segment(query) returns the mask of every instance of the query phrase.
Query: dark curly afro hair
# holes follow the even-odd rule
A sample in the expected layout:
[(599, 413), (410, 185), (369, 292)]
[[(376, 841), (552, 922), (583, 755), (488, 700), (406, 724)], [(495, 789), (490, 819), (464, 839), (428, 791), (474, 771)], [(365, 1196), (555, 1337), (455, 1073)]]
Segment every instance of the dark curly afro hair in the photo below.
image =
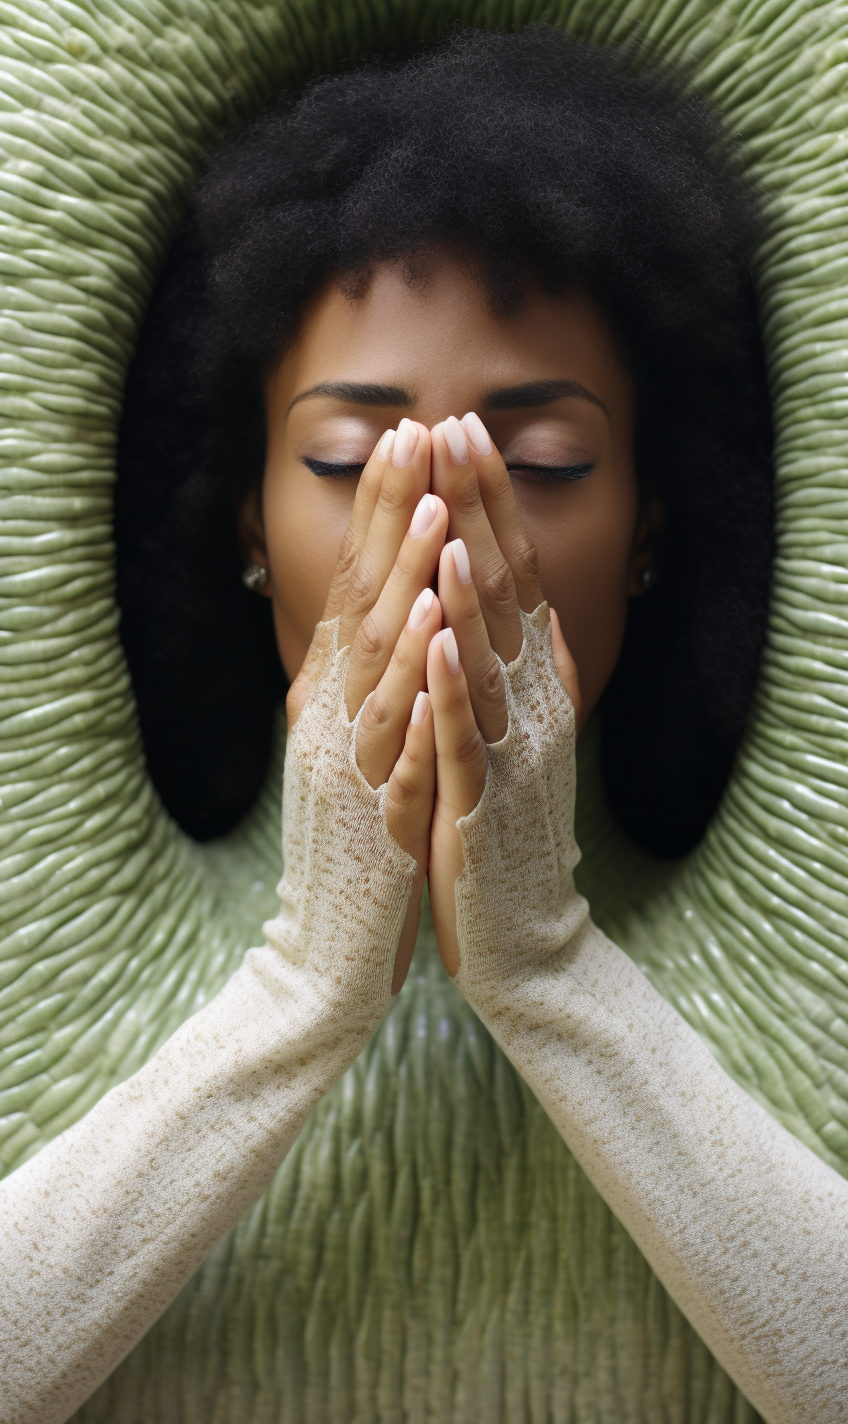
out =
[(627, 355), (637, 388), (637, 464), (643, 486), (657, 490), (669, 516), (660, 581), (646, 596), (632, 601), (621, 660), (600, 704), (603, 774), (613, 812), (632, 837), (660, 856), (680, 855), (696, 844), (719, 801), (749, 709), (765, 632), (774, 529), (768, 403), (750, 274), (750, 255), (758, 233), (757, 204), (717, 118), (672, 72), (643, 69), (639, 53), (622, 56), (580, 45), (552, 27), (532, 27), (516, 34), (465, 31), (412, 59), (375, 61), (282, 96), (213, 157), (155, 292), (129, 379), (120, 438), (116, 522), (122, 628), (151, 776), (174, 818), (197, 839), (223, 834), (248, 810), (268, 767), (274, 707), (285, 688), (266, 604), (241, 587), (235, 511), (246, 487), (262, 480), (265, 436), (260, 377), (292, 338), (304, 302), (332, 272), (360, 288), (377, 262), (401, 259), (414, 276), (416, 258), (437, 244), (475, 253), (495, 310), (514, 310), (530, 277), (552, 292), (581, 291), (601, 308)]

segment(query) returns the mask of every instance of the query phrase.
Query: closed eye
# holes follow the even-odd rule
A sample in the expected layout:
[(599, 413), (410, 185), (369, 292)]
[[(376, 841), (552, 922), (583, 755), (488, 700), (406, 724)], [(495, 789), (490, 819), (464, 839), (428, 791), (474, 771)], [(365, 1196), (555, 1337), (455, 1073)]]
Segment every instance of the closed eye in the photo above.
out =
[(527, 464), (516, 464), (508, 466), (509, 473), (519, 478), (540, 483), (552, 483), (585, 479), (594, 470), (595, 466), (592, 462), (560, 466), (535, 465)]
[(303, 456), (303, 462), (316, 476), (340, 479), (358, 477), (364, 469), (364, 463), (357, 463), (353, 464), (323, 461)]

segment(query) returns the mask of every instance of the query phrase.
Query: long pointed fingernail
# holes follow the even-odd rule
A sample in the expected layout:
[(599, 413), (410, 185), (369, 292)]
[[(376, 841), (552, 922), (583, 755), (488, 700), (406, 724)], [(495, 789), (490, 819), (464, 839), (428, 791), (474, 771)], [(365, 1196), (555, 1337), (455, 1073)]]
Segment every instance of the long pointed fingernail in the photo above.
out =
[(443, 649), (446, 662), (451, 673), (456, 674), (459, 669), (459, 657), (457, 644), (452, 629), (447, 629), (443, 636)]
[(454, 416), (450, 416), (444, 423), (443, 427), (444, 437), (454, 463), (460, 466), (466, 465), (469, 459), (468, 444), (465, 431), (462, 425)]
[(395, 467), (404, 467), (410, 463), (414, 455), (419, 439), (419, 431), (415, 423), (404, 417), (400, 422), (396, 433), (392, 458), (392, 462)]
[(429, 697), (427, 691), (420, 691), (415, 700), (412, 711), (410, 720), (413, 725), (418, 725), (425, 720), (429, 703)]
[(472, 579), (469, 558), (465, 544), (461, 538), (456, 538), (449, 546), (454, 562), (457, 575), (460, 582), (465, 585), (471, 584)]
[(395, 429), (389, 429), (383, 434), (377, 448), (377, 458), (382, 461), (388, 461), (393, 451), (396, 435)]
[(438, 503), (434, 496), (428, 493), (421, 498), (414, 512), (409, 529), (410, 536), (416, 538), (422, 537), (431, 526), (438, 512)]
[(467, 435), (474, 449), (482, 455), (488, 455), (492, 453), (493, 446), (485, 426), (479, 417), (473, 412), (469, 412), (463, 418), (461, 423), (464, 427)]
[(433, 605), (435, 597), (433, 590), (428, 587), (419, 594), (413, 605), (408, 618), (408, 626), (411, 631), (416, 631), (423, 624)]

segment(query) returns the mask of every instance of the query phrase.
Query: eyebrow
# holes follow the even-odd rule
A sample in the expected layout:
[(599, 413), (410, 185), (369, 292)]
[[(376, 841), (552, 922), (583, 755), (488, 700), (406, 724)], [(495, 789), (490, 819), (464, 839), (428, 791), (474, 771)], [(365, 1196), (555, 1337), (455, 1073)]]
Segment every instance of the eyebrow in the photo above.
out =
[(585, 400), (601, 408), (608, 414), (607, 408), (600, 399), (580, 383), (574, 380), (564, 379), (560, 380), (539, 380), (491, 390), (483, 398), (483, 408), (487, 410), (505, 410), (546, 405), (567, 397)]
[(321, 382), (298, 394), (291, 402), (287, 410), (286, 415), (290, 412), (294, 405), (306, 399), (321, 396), (331, 397), (348, 403), (371, 407), (392, 407), (411, 408), (414, 404), (414, 393), (398, 386), (369, 383), (345, 382)]
[[(549, 379), (532, 381), (506, 387), (494, 388), (485, 394), (482, 404), (484, 410), (505, 410), (543, 406), (564, 398), (582, 399), (599, 407), (608, 414), (605, 404), (581, 383), (571, 379)], [(415, 401), (415, 393), (402, 387), (387, 384), (350, 382), (321, 382), (300, 393), (291, 402), (285, 415), (299, 402), (310, 398), (323, 396), (366, 407), (389, 407), (412, 408)]]

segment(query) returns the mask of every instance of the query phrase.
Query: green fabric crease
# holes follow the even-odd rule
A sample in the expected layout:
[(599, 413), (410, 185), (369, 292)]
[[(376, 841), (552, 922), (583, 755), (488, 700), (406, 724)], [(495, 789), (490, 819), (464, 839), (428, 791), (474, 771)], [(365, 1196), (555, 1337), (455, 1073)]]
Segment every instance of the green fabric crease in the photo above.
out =
[[(578, 838), (585, 854), (579, 877), (597, 921), (704, 1038), (725, 1069), (800, 1138), (844, 1174), (848, 1167), (848, 491), (844, 433), (848, 411), (848, 23), (837, 0), (574, 0), (570, 3), (320, 0), (6, 0), (0, 6), (0, 465), (0, 1159), (7, 1172), (80, 1116), (222, 986), (276, 903), (282, 746), (255, 812), (227, 840), (199, 849), (170, 824), (146, 776), (127, 671), (117, 636), (111, 510), (116, 428), (127, 366), (152, 284), (203, 154), (276, 89), (382, 48), (407, 49), (455, 21), (508, 27), (544, 17), (602, 45), (639, 35), (647, 51), (683, 59), (739, 137), (766, 201), (770, 229), (757, 258), (757, 289), (775, 407), (779, 534), (769, 640), (750, 729), (722, 806), (703, 844), (684, 862), (666, 867), (633, 850), (610, 822), (598, 791), (592, 730), (581, 748)], [(408, 986), (370, 1047), (317, 1110), (268, 1192), (203, 1266), (160, 1322), (75, 1418), (88, 1424), (346, 1424), (525, 1421), (529, 1424), (746, 1424), (758, 1417), (690, 1328), (511, 1068), (442, 973), (425, 920)]]

